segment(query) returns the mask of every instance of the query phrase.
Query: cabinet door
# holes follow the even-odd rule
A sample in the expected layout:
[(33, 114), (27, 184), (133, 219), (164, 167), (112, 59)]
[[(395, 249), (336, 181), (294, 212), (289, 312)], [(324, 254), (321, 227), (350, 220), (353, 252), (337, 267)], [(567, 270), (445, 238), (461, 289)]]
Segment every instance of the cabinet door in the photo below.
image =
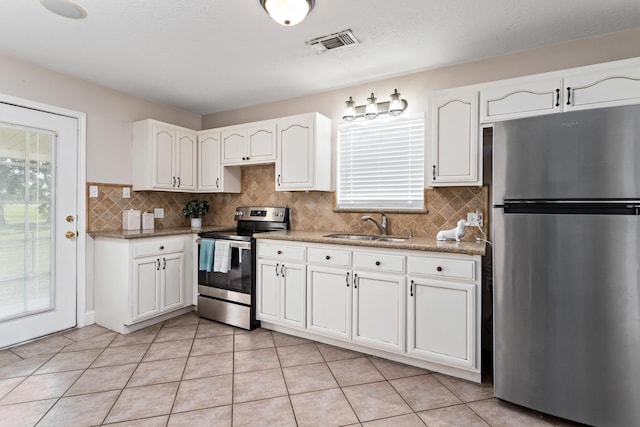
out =
[(246, 158), (245, 151), (245, 145), (246, 133), (244, 129), (233, 129), (235, 130), (224, 131), (221, 133), (222, 147), (222, 164), (242, 164)]
[(183, 275), (184, 257), (183, 253), (167, 254), (161, 258), (161, 275), (162, 279), (161, 288), (162, 292), (161, 305), (161, 310), (168, 310), (184, 307), (184, 286)]
[(565, 99), (563, 106), (565, 111), (635, 104), (640, 103), (640, 67), (631, 67), (605, 71), (567, 75), (564, 80), (565, 88)]
[(153, 174), (154, 178), (153, 185), (154, 188), (174, 188), (175, 182), (174, 159), (175, 131), (171, 128), (158, 125), (153, 125)]
[(281, 119), (278, 123), (278, 129), (277, 148), (278, 156), (276, 164), (276, 190), (304, 189), (313, 187), (314, 165), (314, 137), (313, 116), (309, 116)]
[(132, 320), (134, 321), (155, 315), (160, 312), (160, 275), (161, 259), (155, 257), (151, 258), (145, 258), (134, 260), (132, 265), (133, 271), (133, 281), (131, 289), (132, 315)]
[(273, 162), (276, 157), (276, 146), (275, 123), (265, 124), (259, 126), (247, 128), (247, 141), (245, 151), (245, 160), (250, 163), (254, 163)]
[(296, 264), (286, 263), (281, 266), (280, 272), (281, 284), (281, 297), (280, 306), (281, 308), (280, 319), (282, 323), (287, 325), (301, 328), (305, 328), (306, 298), (306, 267), (302, 264)]
[(411, 277), (409, 285), (408, 308), (408, 353), (426, 359), (449, 365), (470, 368), (475, 368), (476, 297), (475, 293), (476, 285), (422, 279)]
[(275, 322), (279, 322), (279, 292), (280, 280), (279, 271), (282, 264), (270, 260), (258, 259), (257, 265), (256, 288), (256, 319), (261, 320)]
[(553, 113), (562, 111), (562, 78), (556, 78), (537, 80), (532, 80), (524, 78), (519, 80), (517, 84), (510, 84), (493, 87), (485, 88), (480, 91), (480, 122), (485, 123)]
[(191, 190), (196, 190), (197, 152), (197, 134), (178, 131), (176, 137), (176, 152), (175, 156), (176, 168), (176, 189)]
[(354, 271), (353, 288), (353, 330), (352, 339), (364, 345), (372, 346), (397, 352), (404, 352), (404, 326), (405, 322), (404, 301), (404, 276), (385, 275)]
[(434, 94), (430, 100), (430, 140), (429, 138), (431, 161), (428, 165), (432, 169), (426, 173), (428, 180), (427, 185), (432, 187), (441, 186), (481, 185), (481, 178), (479, 174), (480, 162), (478, 115), (478, 94), (476, 90), (463, 90), (459, 91), (449, 91), (445, 94)]
[(219, 132), (209, 132), (199, 134), (198, 172), (199, 176), (198, 183), (199, 190), (216, 191), (220, 191), (221, 187), (221, 144)]
[(313, 267), (309, 266), (307, 280), (307, 327), (311, 330), (325, 335), (348, 339), (350, 338), (351, 324), (351, 274), (350, 270)]

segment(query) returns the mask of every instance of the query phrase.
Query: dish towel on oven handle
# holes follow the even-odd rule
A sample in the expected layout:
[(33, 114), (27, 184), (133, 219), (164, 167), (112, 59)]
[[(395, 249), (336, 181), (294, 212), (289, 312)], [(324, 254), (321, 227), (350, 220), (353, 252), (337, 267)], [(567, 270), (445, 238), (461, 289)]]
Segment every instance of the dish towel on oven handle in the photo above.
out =
[(215, 241), (212, 239), (201, 239), (200, 247), (199, 264), (199, 270), (204, 271), (211, 272), (213, 265), (214, 251)]
[(231, 262), (231, 242), (223, 240), (217, 240), (215, 244), (213, 262), (213, 271), (216, 272), (226, 273), (229, 271)]

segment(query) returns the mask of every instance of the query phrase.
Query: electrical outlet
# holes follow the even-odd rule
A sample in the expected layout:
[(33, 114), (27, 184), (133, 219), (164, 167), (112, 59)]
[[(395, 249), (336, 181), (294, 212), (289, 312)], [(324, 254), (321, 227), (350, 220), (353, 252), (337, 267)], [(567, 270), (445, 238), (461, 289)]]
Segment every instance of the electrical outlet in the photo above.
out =
[(123, 198), (130, 198), (131, 196), (130, 192), (130, 188), (128, 187), (123, 187)]
[(154, 218), (158, 219), (159, 218), (164, 218), (164, 209), (162, 208), (154, 208)]
[(467, 222), (469, 226), (471, 226), (482, 227), (483, 223), (483, 219), (482, 214), (479, 210), (476, 210), (476, 212), (467, 214)]
[(98, 191), (98, 186), (92, 185), (90, 186), (89, 187), (89, 197), (92, 198), (96, 198), (99, 196)]

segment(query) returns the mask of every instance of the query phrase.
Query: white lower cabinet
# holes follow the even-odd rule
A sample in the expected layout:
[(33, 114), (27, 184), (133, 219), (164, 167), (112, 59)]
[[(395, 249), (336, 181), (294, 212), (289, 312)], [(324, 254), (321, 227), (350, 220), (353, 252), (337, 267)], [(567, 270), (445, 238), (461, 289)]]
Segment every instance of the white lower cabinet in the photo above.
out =
[(258, 247), (257, 273), (256, 280), (257, 319), (262, 321), (273, 322), (297, 328), (304, 328), (306, 323), (306, 276), (305, 253), (304, 248), (285, 245), (263, 245)]
[(404, 302), (404, 277), (400, 276), (359, 271), (354, 273), (353, 286), (353, 341), (361, 344), (397, 352), (404, 352), (404, 327), (405, 323)]
[(408, 305), (408, 353), (426, 359), (473, 369), (475, 365), (475, 350), (474, 341), (476, 327), (475, 292), (476, 286), (472, 284), (451, 283), (415, 277), (410, 279)]
[(351, 271), (346, 269), (315, 266), (308, 266), (308, 293), (308, 326), (309, 330), (325, 335), (349, 340), (351, 336), (351, 286), (352, 280)]
[[(480, 266), (481, 256), (304, 243), (297, 242), (282, 244), (278, 242), (258, 239), (257, 312), (265, 327), (338, 345), (480, 382)], [(297, 286), (289, 286), (287, 257), (297, 259), (293, 283), (297, 285), (306, 265), (306, 294)], [(300, 325), (297, 321), (302, 301), (306, 301), (306, 325)], [(306, 263), (300, 262), (302, 254), (306, 254)]]
[(191, 258), (189, 252), (191, 247), (187, 242), (190, 236), (133, 239), (97, 238), (95, 242), (95, 323), (121, 333), (127, 333), (137, 329), (135, 325), (190, 306), (192, 301), (190, 288), (186, 284), (190, 282), (191, 275), (187, 274), (185, 266), (191, 264), (186, 260)]

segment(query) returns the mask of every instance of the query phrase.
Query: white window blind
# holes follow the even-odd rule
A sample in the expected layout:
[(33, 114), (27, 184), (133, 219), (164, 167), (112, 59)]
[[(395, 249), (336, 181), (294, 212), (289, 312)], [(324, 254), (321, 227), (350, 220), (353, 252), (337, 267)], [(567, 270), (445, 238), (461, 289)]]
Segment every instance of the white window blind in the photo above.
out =
[(338, 208), (413, 209), (424, 209), (424, 114), (414, 115), (375, 120), (341, 125), (338, 130), (339, 138), (338, 183)]

